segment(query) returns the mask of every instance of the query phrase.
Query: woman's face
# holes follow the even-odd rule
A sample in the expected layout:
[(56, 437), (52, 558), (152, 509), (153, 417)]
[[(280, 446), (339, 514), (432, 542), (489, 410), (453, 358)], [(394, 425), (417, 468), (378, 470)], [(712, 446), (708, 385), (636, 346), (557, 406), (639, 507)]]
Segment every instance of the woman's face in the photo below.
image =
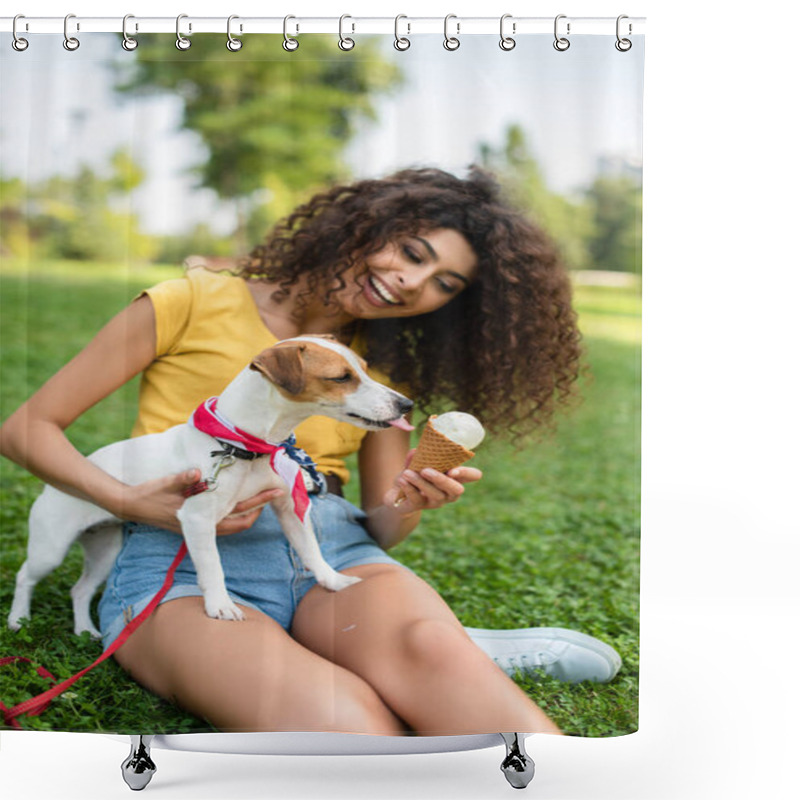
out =
[(349, 285), (335, 296), (345, 312), (356, 318), (364, 319), (414, 316), (431, 312), (443, 306), (468, 286), (474, 278), (477, 270), (477, 258), (472, 248), (463, 235), (454, 229), (439, 228), (415, 234), (406, 235), (365, 259), (366, 272), (356, 269), (357, 275), (350, 280), (344, 276)]

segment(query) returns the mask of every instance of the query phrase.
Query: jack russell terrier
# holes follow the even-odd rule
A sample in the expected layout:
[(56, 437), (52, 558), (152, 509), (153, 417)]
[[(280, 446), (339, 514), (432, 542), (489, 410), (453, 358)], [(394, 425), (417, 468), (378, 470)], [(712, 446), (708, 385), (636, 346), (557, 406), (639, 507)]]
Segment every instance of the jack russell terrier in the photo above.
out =
[[(308, 416), (323, 415), (372, 431), (394, 426), (408, 431), (413, 428), (403, 417), (414, 405), (408, 398), (374, 381), (365, 373), (366, 362), (331, 336), (303, 336), (283, 341), (259, 354), (219, 395), (201, 404), (188, 421), (160, 433), (146, 435), (108, 445), (89, 456), (89, 460), (116, 478), (132, 485), (196, 467), (207, 477), (192, 489), (177, 514), (188, 551), (194, 563), (208, 616), (228, 620), (243, 619), (243, 613), (228, 595), (216, 542), (216, 523), (232, 511), (236, 503), (266, 489), (280, 487), (288, 490), (271, 504), (291, 545), (322, 587), (336, 592), (360, 580), (334, 571), (323, 559), (310, 519), (304, 473), (296, 459), (309, 458), (293, 448), (292, 430)], [(30, 601), (36, 583), (61, 564), (72, 543), (79, 540), (84, 550), (84, 572), (71, 591), (76, 634), (86, 631), (99, 638), (90, 616), (90, 599), (109, 574), (122, 542), (120, 520), (96, 505), (46, 486), (30, 511), (27, 559), (17, 574), (15, 595), (7, 624), (19, 630), (21, 618), (30, 616)]]

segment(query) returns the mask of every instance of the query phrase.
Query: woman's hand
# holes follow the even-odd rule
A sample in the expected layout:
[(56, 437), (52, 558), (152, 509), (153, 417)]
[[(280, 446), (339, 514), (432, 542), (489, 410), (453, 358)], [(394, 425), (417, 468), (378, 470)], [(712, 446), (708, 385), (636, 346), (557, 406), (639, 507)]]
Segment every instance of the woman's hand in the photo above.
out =
[(284, 490), (276, 488), (264, 490), (254, 496), (236, 504), (230, 514), (221, 520), (217, 526), (217, 535), (222, 536), (248, 529), (255, 523), (263, 507), (284, 494)]
[[(187, 493), (201, 478), (200, 470), (193, 469), (162, 478), (152, 480), (133, 486), (126, 487), (125, 493), (121, 500), (117, 515), (126, 520), (148, 524), (181, 534), (181, 526), (176, 514), (187, 498)], [(217, 524), (217, 535), (226, 535), (239, 532), (252, 526), (265, 505), (284, 493), (279, 487), (262, 491), (254, 496), (238, 503), (229, 514)]]
[[(418, 511), (438, 508), (458, 500), (464, 492), (464, 485), (482, 479), (482, 472), (476, 468), (460, 466), (443, 473), (431, 468), (425, 468), (418, 473), (407, 468), (415, 451), (411, 450), (406, 459), (406, 469), (396, 477), (393, 486), (384, 496), (384, 505), (396, 509), (399, 514), (410, 514)], [(395, 505), (400, 497), (404, 498), (399, 504)]]
[[(404, 540), (418, 524), (423, 510), (438, 508), (457, 499), (463, 494), (465, 484), (482, 479), (481, 471), (471, 467), (459, 466), (444, 474), (435, 470), (410, 471), (409, 465), (415, 450), (409, 450), (409, 433), (392, 427), (388, 430), (368, 433), (364, 439), (359, 454), (359, 470), (361, 478), (361, 503), (367, 514), (367, 529), (375, 541), (383, 548), (388, 550)], [(395, 503), (401, 495), (405, 498), (395, 507)]]

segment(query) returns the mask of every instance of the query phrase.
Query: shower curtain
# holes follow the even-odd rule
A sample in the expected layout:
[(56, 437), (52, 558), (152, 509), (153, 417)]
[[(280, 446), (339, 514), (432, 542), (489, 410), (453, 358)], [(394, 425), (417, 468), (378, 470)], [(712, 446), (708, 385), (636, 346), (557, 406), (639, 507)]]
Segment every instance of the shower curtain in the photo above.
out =
[[(183, 276), (185, 258), (199, 255), (211, 269), (230, 268), (297, 206), (338, 183), (386, 176), (403, 169), (433, 167), (463, 177), (474, 164), (493, 173), (508, 198), (555, 242), (569, 271), (582, 348), (578, 401), (557, 408), (553, 425), (532, 438), (487, 437), (471, 461), (485, 476), (457, 502), (431, 513), (391, 554), (434, 587), (465, 627), (486, 629), (565, 628), (589, 634), (613, 646), (623, 659), (619, 673), (607, 683), (568, 683), (521, 662), (512, 679), (568, 735), (602, 737), (632, 733), (638, 725), (639, 437), (643, 36), (627, 49), (611, 28), (606, 36), (522, 36), (498, 48), (498, 35), (459, 36), (455, 19), (443, 35), (413, 35), (398, 20), (395, 37), (352, 34), (344, 21), (341, 35), (299, 33), (288, 23), (286, 36), (241, 33), (233, 22), (230, 35), (190, 33), (141, 35), (125, 47), (114, 34), (28, 35), (29, 47), (18, 51), (3, 37), (0, 89), (15, 124), (3, 126), (0, 172), (0, 416), (4, 420), (144, 289)], [(69, 591), (81, 571), (81, 553), (74, 547), (62, 565), (40, 583), (21, 630), (0, 629), (0, 701), (9, 709), (83, 669), (101, 655), (102, 645), (87, 635), (73, 635)], [(149, 693), (110, 658), (78, 680), (38, 715), (18, 717), (20, 727), (30, 730), (189, 733), (214, 731), (211, 723)], [(28, 512), (43, 483), (5, 458), (0, 465), (0, 603), (4, 618), (12, 603), (16, 573), (25, 558)], [(139, 402), (134, 380), (83, 415), (69, 428), (68, 437), (82, 454), (130, 435)], [(359, 503), (357, 461), (349, 456), (344, 497)]]

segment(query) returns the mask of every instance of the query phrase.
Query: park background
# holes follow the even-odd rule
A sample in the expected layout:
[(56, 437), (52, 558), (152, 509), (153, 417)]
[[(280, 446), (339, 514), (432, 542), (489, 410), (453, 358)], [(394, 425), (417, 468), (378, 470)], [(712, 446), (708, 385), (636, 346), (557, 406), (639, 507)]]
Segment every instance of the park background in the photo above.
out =
[[(792, 187), (797, 183), (797, 125), (785, 100), (793, 55), (782, 39), (763, 40), (765, 19), (780, 34), (798, 30), (797, 10), (762, 8), (765, 16), (727, 15), (728, 4), (708, 3), (700, 15), (693, 4), (671, 1), (623, 11), (648, 14), (645, 126), (645, 303), (644, 534), (642, 728), (635, 736), (602, 741), (538, 739), (532, 748), (540, 769), (531, 790), (544, 798), (620, 798), (791, 797), (795, 787), (792, 760), (797, 701), (787, 664), (795, 651), (787, 634), (796, 624), (799, 604), (793, 575), (798, 556), (792, 497), (797, 446), (791, 352), (796, 336), (792, 322), (798, 284)], [(496, 751), (431, 757), (315, 760), (311, 769), (287, 760), (160, 754), (166, 767), (183, 775), (162, 788), (168, 797), (258, 797), (270, 789), (278, 796), (312, 797), (321, 790), (334, 797), (494, 797), (509, 790), (496, 782)], [(108, 797), (120, 779), (106, 764), (119, 759), (120, 744), (82, 735), (4, 734), (0, 765), (7, 789), (18, 796), (46, 797), (56, 773), (63, 797)], [(614, 16), (621, 11), (615, 4), (574, 1), (571, 14)], [(140, 3), (137, 13), (181, 13), (178, 7)], [(487, 14), (481, 3), (464, 1), (457, 10), (466, 16)], [(452, 7), (429, 1), (423, 13), (445, 15)], [(42, 3), (36, 13), (64, 14), (58, 4)], [(530, 14), (530, 9), (509, 2), (509, 13)], [(768, 400), (753, 381), (769, 382)], [(306, 2), (299, 13), (312, 13), (314, 4)], [(366, 10), (353, 2), (350, 13)]]

